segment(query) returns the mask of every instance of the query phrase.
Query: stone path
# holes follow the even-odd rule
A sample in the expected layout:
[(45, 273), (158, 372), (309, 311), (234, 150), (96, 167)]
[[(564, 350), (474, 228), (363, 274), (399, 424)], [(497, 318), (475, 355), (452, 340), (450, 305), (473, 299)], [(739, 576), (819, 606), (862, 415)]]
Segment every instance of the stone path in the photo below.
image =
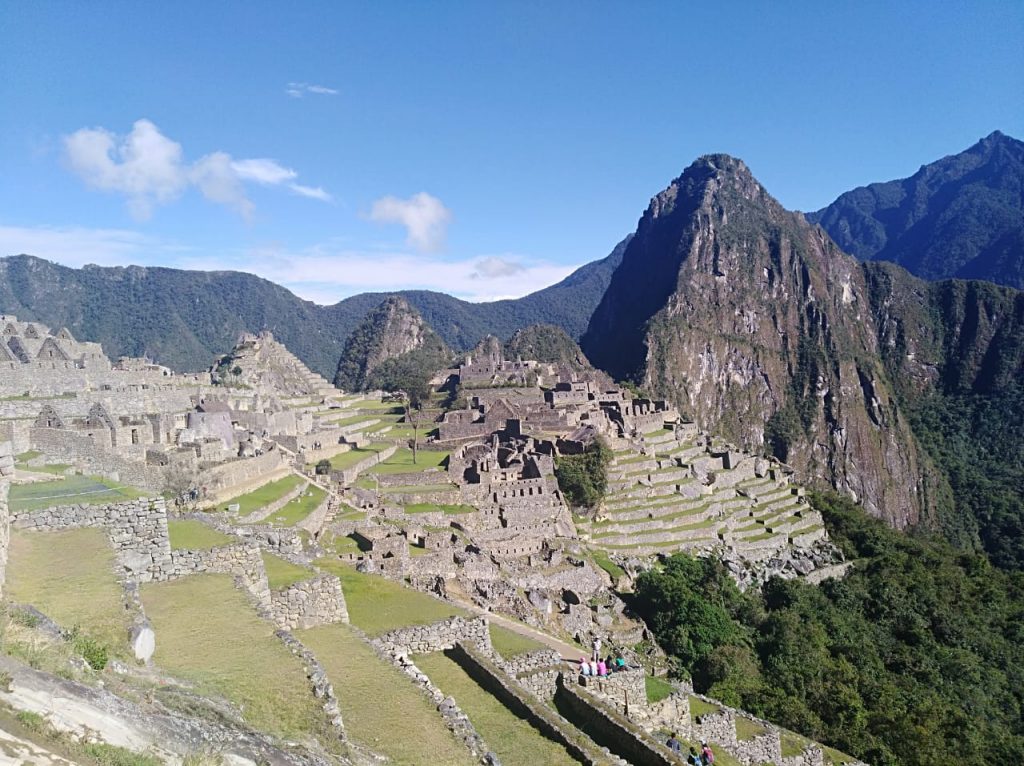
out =
[(462, 598), (462, 594), (452, 593), (449, 583), (449, 599), (457, 605), (477, 615), (485, 617), (488, 621), (497, 624), (521, 635), (535, 640), (556, 651), (567, 661), (578, 661), (579, 657), (588, 653), (587, 650), (556, 638), (544, 632), (497, 613), (483, 609)]

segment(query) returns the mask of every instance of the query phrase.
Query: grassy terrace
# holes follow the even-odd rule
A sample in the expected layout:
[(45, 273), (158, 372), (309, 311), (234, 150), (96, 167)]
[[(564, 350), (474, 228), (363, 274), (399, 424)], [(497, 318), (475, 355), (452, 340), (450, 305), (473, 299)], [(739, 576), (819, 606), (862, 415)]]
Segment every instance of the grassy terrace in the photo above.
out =
[(610, 575), (613, 581), (616, 581), (625, 574), (625, 570), (611, 559), (605, 550), (596, 549), (591, 551), (595, 563), (602, 569)]
[(10, 487), (9, 498), (10, 510), (19, 512), (39, 510), (57, 505), (114, 503), (137, 499), (149, 495), (134, 488), (123, 486), (103, 478), (83, 476), (69, 476), (63, 479), (29, 484), (15, 484)]
[(489, 628), (492, 646), (503, 658), (508, 659), (523, 654), (547, 648), (545, 645), (527, 636), (522, 635), (510, 629), (495, 623), (490, 623)]
[(354, 448), (330, 458), (331, 467), (336, 470), (345, 470), (354, 466), (363, 460), (379, 453), (391, 446), (381, 443), (379, 444), (371, 444), (362, 448)]
[(324, 422), (329, 423), (333, 426), (338, 427), (349, 425), (362, 422), (369, 422), (376, 419), (376, 416), (370, 415), (356, 414), (358, 415), (351, 415), (341, 416), (334, 418), (321, 418)]
[(327, 493), (317, 486), (310, 484), (305, 492), (268, 517), (266, 521), (276, 525), (285, 526), (293, 526), (304, 520), (311, 513), (319, 507), (326, 497)]
[(445, 694), (452, 695), (469, 717), (474, 726), (503, 764), (529, 766), (536, 764), (568, 764), (577, 762), (564, 747), (546, 738), (525, 720), (515, 715), (495, 697), (480, 686), (456, 663), (442, 653), (435, 653), (414, 658), (416, 663)]
[(305, 481), (301, 476), (289, 475), (269, 483), (250, 492), (227, 501), (220, 506), (220, 510), (226, 510), (228, 505), (237, 503), (239, 507), (239, 515), (244, 517), (252, 514), (281, 498)]
[(164, 670), (194, 683), (204, 692), (220, 694), (238, 705), (244, 718), (254, 726), (288, 738), (300, 737), (321, 725), (322, 715), (310, 691), (301, 660), (293, 655), (273, 634), (274, 625), (259, 618), (228, 575), (200, 574), (170, 582), (143, 584), (141, 593), (146, 612), (159, 638), (154, 661)]
[(668, 697), (675, 689), (671, 684), (663, 679), (652, 676), (645, 676), (645, 686), (646, 696), (649, 703), (656, 703)]
[(236, 542), (235, 538), (224, 534), (199, 521), (193, 520), (168, 520), (168, 527), (171, 546), (172, 550), (205, 550)]
[(338, 575), (341, 580), (351, 623), (373, 637), (397, 628), (417, 624), (428, 624), (456, 615), (469, 616), (466, 611), (445, 602), (382, 577), (356, 572), (354, 568), (335, 559), (321, 558), (314, 563), (324, 571)]
[(471, 766), (475, 762), (467, 750), (447, 729), (431, 702), (396, 669), (378, 658), (346, 625), (323, 626), (296, 632), (297, 637), (314, 652), (324, 667), (335, 689), (348, 736), (357, 743), (388, 756), (393, 764), (446, 764)]
[(315, 573), (310, 570), (292, 563), (275, 555), (263, 551), (262, 557), (271, 590), (277, 590), (307, 579), (314, 577)]
[(417, 451), (415, 464), (413, 460), (413, 451), (409, 448), (398, 448), (391, 457), (366, 471), (372, 474), (396, 474), (423, 471), (433, 468), (443, 467), (451, 453), (444, 451), (430, 451), (421, 449)]
[(52, 532), (27, 532), (16, 530), (11, 532), (5, 596), (14, 602), (32, 604), (65, 628), (80, 626), (84, 633), (122, 653), (127, 650), (128, 618), (123, 605), (121, 588), (115, 577), (115, 556), (105, 533), (94, 527)]
[(455, 515), (471, 513), (475, 512), (477, 509), (469, 505), (452, 505), (425, 503), (417, 503), (404, 505), (405, 512), (410, 514), (421, 513), (433, 513), (438, 512)]

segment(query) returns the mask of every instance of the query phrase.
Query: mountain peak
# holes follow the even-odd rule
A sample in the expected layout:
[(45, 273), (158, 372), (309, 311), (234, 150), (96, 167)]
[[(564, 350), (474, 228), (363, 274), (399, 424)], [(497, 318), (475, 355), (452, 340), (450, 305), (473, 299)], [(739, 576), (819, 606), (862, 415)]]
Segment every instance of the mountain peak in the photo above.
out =
[(863, 260), (884, 260), (897, 263), (918, 276), (932, 280), (950, 278), (983, 279), (1024, 289), (1024, 200), (1024, 143), (997, 130), (963, 151), (923, 166), (909, 178), (873, 184), (844, 193), (826, 208), (807, 216), (812, 222), (820, 223), (841, 248)]

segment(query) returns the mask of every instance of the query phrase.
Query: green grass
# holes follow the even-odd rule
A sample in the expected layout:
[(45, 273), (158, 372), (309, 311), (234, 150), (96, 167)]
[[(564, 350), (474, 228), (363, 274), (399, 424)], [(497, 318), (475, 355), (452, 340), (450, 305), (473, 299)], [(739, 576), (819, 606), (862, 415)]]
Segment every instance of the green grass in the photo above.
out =
[(325, 498), (327, 493), (317, 486), (310, 484), (305, 492), (298, 497), (289, 502), (282, 508), (266, 519), (270, 523), (283, 526), (294, 526), (303, 520), (311, 513), (318, 508)]
[(672, 685), (663, 679), (647, 675), (644, 680), (647, 699), (649, 703), (656, 703), (668, 697), (675, 689)]
[(369, 473), (384, 474), (406, 473), (426, 470), (432, 468), (441, 467), (442, 463), (446, 461), (450, 453), (445, 451), (431, 451), (421, 449), (417, 451), (416, 462), (413, 464), (413, 451), (409, 448), (398, 448), (390, 458), (367, 470)]
[(158, 637), (154, 662), (164, 670), (196, 684), (202, 692), (220, 694), (239, 705), (244, 719), (254, 726), (280, 736), (292, 738), (308, 733), (322, 721), (322, 715), (311, 693), (302, 663), (273, 635), (274, 625), (260, 619), (228, 575), (200, 574), (169, 582), (143, 584), (141, 592), (146, 613)]
[(334, 427), (339, 427), (362, 422), (369, 422), (377, 417), (373, 415), (359, 414), (342, 417), (321, 419), (329, 423)]
[(335, 536), (328, 542), (324, 543), (324, 548), (330, 550), (338, 554), (347, 554), (352, 553), (357, 554), (361, 552), (358, 542), (352, 536)]
[(197, 520), (168, 520), (168, 527), (171, 546), (172, 550), (205, 550), (236, 542), (236, 539), (222, 533)]
[(753, 739), (765, 733), (766, 731), (765, 727), (759, 723), (750, 719), (740, 716), (735, 719), (737, 739), (743, 741)]
[(787, 758), (802, 754), (803, 751), (809, 741), (805, 738), (788, 730), (780, 729), (781, 751), (782, 757)]
[(268, 505), (280, 499), (306, 480), (301, 477), (292, 474), (271, 482), (248, 493), (227, 501), (220, 506), (225, 509), (229, 505), (238, 503), (239, 507), (238, 514), (243, 517), (251, 515)]
[(315, 572), (292, 563), (273, 554), (262, 552), (263, 561), (271, 590), (277, 590), (301, 581), (309, 579), (315, 576)]
[(130, 487), (122, 487), (116, 483), (99, 477), (69, 476), (63, 479), (29, 484), (17, 484), (11, 486), (9, 494), (10, 510), (18, 512), (39, 510), (57, 505), (111, 503), (127, 501), (147, 496), (147, 494)]
[(592, 553), (595, 563), (602, 569), (609, 574), (614, 582), (626, 574), (624, 569), (612, 560), (606, 551), (599, 549), (593, 549)]
[(508, 659), (515, 656), (547, 648), (545, 645), (534, 639), (520, 634), (499, 624), (491, 623), (489, 629), (492, 644), (494, 648), (503, 658)]
[(345, 625), (335, 624), (295, 632), (297, 637), (314, 652), (325, 669), (337, 695), (347, 734), (354, 742), (385, 755), (395, 764), (447, 764), (469, 766), (475, 762), (468, 751), (447, 729), (431, 702), (398, 670), (381, 660)]
[(835, 764), (835, 765), (854, 762), (854, 758), (842, 752), (830, 747), (822, 745), (826, 764)]
[(568, 764), (577, 762), (563, 746), (546, 738), (525, 720), (516, 715), (474, 680), (456, 663), (441, 652), (415, 657), (414, 661), (445, 694), (453, 696), (481, 736), (498, 756), (501, 762), (510, 766), (532, 766), (536, 764)]
[(334, 456), (330, 459), (330, 463), (333, 469), (338, 470), (345, 470), (354, 466), (358, 463), (386, 449), (390, 445), (382, 444), (371, 444), (363, 448), (354, 448)]
[(65, 476), (67, 471), (74, 467), (69, 464), (42, 464), (35, 466), (19, 465), (18, 467), (28, 471), (40, 473), (46, 473), (61, 476)]
[(11, 531), (5, 597), (14, 602), (31, 604), (65, 628), (80, 626), (83, 632), (117, 651), (126, 652), (129, 623), (122, 601), (122, 590), (115, 577), (115, 556), (105, 532), (94, 527), (51, 532)]
[(406, 504), (404, 507), (405, 512), (410, 514), (439, 512), (447, 514), (464, 514), (476, 512), (477, 509), (469, 505), (451, 505), (427, 503)]
[(691, 695), (689, 699), (690, 703), (690, 709), (691, 719), (708, 714), (722, 712), (719, 706), (706, 702), (695, 696)]
[(30, 450), (14, 456), (16, 463), (26, 463), (42, 455), (42, 452)]
[(446, 619), (457, 614), (468, 616), (466, 611), (435, 598), (379, 576), (359, 573), (352, 567), (338, 560), (324, 557), (314, 562), (322, 569), (338, 576), (341, 580), (351, 623), (371, 635), (376, 636), (397, 628), (417, 624), (426, 624)]
[[(403, 485), (385, 488), (381, 488), (380, 493), (390, 495), (417, 494), (448, 491), (455, 489), (457, 485), (449, 484), (407, 485)], [(376, 484), (371, 476), (365, 478), (369, 486), (362, 487), (369, 489), (376, 489)]]

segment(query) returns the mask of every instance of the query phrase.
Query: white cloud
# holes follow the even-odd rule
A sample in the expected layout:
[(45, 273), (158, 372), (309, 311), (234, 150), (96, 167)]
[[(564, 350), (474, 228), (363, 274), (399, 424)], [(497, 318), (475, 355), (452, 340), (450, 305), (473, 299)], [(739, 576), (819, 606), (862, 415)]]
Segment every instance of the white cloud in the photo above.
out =
[(527, 267), (519, 262), (496, 256), (490, 256), (477, 260), (474, 271), (469, 275), (475, 279), (498, 279), (512, 276), (526, 271)]
[(302, 98), (305, 94), (326, 95), (338, 95), (339, 91), (333, 88), (321, 85), (303, 83), (299, 82), (291, 82), (286, 85), (285, 93), (293, 98)]
[(236, 170), (237, 163), (232, 161), (230, 155), (218, 151), (199, 159), (191, 169), (189, 175), (190, 179), (207, 199), (213, 202), (226, 205), (238, 211), (247, 221), (253, 216), (254, 206), (247, 196), (242, 181), (243, 175)]
[(287, 188), (297, 195), (326, 202), (330, 202), (334, 199), (328, 192), (321, 187), (310, 187), (295, 183), (290, 183)]
[(286, 286), (302, 297), (326, 305), (358, 292), (422, 289), (444, 292), (469, 301), (485, 301), (519, 297), (554, 284), (569, 275), (577, 266), (547, 262), (507, 253), (452, 259), (405, 252), (374, 252), (346, 249), (334, 242), (297, 250), (276, 246), (252, 250), (206, 251), (123, 229), (92, 229), (81, 227), (25, 227), (0, 225), (0, 257), (26, 253), (77, 268), (90, 263), (105, 266), (144, 265), (188, 269), (245, 271)]
[(142, 119), (134, 123), (132, 132), (122, 138), (102, 128), (82, 129), (65, 138), (65, 149), (72, 169), (88, 184), (102, 190), (120, 192), (126, 195), (132, 214), (141, 219), (149, 218), (154, 205), (166, 203), (178, 197), (188, 185), (181, 145), (165, 137), (152, 122)]
[(182, 250), (135, 231), (119, 229), (94, 229), (82, 227), (25, 227), (0, 225), (0, 257), (11, 255), (28, 254), (74, 267), (80, 267), (87, 264), (110, 266), (137, 264), (158, 254), (163, 258), (172, 258)]
[(149, 219), (155, 206), (172, 202), (193, 185), (209, 200), (233, 209), (250, 219), (255, 208), (246, 193), (245, 182), (252, 182), (267, 186), (285, 185), (293, 192), (309, 198), (330, 201), (330, 196), (324, 189), (297, 185), (297, 172), (270, 159), (234, 159), (225, 152), (213, 152), (192, 163), (186, 162), (182, 146), (166, 136), (149, 120), (139, 119), (126, 136), (118, 136), (104, 128), (84, 128), (64, 137), (65, 152), (70, 168), (88, 185), (101, 190), (125, 195), (132, 215), (141, 220)]
[(295, 179), (298, 175), (294, 170), (284, 167), (272, 159), (248, 159), (231, 162), (232, 168), (241, 179), (254, 181), (266, 185), (274, 185)]
[(425, 192), (420, 192), (407, 199), (402, 199), (392, 196), (386, 196), (374, 202), (369, 216), (371, 220), (384, 223), (397, 223), (403, 225), (407, 232), (407, 243), (418, 250), (432, 252), (439, 250), (444, 244), (447, 227), (451, 219), (451, 213), (439, 199)]
[[(555, 283), (569, 275), (578, 266), (548, 263), (511, 255), (485, 256), (460, 259), (443, 259), (408, 253), (337, 250), (329, 246), (316, 246), (298, 252), (272, 246), (225, 258), (188, 258), (181, 262), (182, 267), (201, 269), (233, 269), (254, 273), (284, 285), (306, 299), (322, 303), (331, 303), (358, 292), (420, 289), (440, 291), (471, 301), (485, 301), (522, 296)], [(496, 262), (505, 264), (500, 270), (493, 269)]]

